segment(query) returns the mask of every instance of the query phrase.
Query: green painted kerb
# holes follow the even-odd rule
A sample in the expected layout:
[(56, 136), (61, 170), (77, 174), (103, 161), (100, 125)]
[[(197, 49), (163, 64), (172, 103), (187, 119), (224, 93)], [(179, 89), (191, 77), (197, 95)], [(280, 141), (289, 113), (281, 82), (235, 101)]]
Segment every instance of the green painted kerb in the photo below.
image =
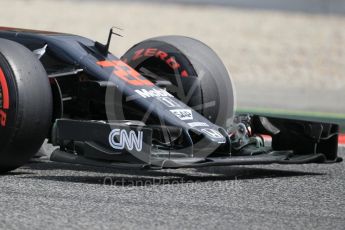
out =
[(271, 117), (275, 117), (291, 119), (303, 120), (320, 122), (340, 124), (341, 125), (345, 125), (345, 114), (336, 113), (318, 112), (306, 111), (294, 110), (274, 109), (270, 108), (250, 107), (240, 107), (236, 109), (236, 113), (239, 114), (247, 113), (250, 114), (255, 114), (263, 116)]

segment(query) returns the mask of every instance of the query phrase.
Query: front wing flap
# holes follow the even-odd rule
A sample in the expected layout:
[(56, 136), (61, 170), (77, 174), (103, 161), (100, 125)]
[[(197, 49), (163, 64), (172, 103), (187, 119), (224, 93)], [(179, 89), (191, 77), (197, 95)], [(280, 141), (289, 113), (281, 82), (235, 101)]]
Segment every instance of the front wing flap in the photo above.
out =
[[(167, 168), (189, 168), (213, 166), (240, 165), (273, 164), (273, 163), (282, 164), (328, 163), (342, 161), (336, 155), (337, 142), (334, 141), (336, 137), (332, 136), (328, 141), (322, 138), (321, 148), (316, 147), (321, 140), (315, 140), (312, 138), (304, 137), (305, 145), (305, 153), (297, 152), (302, 148), (296, 144), (303, 144), (302, 142), (298, 143), (300, 133), (290, 131), (280, 135), (279, 141), (273, 136), (274, 144), (284, 141), (285, 145), (282, 144), (286, 149), (279, 148), (263, 147), (258, 150), (252, 151), (253, 146), (243, 151), (231, 151), (226, 155), (215, 152), (205, 157), (192, 156), (184, 153), (178, 149), (163, 149), (155, 148), (155, 141), (158, 132), (168, 129), (177, 136), (183, 132), (180, 128), (168, 127), (150, 127), (140, 122), (132, 121), (118, 121), (109, 123), (98, 121), (80, 121), (64, 119), (60, 119), (55, 122), (53, 129), (52, 138), (53, 145), (61, 146), (51, 154), (51, 160), (61, 162), (105, 167), (126, 168), (158, 169)], [(316, 127), (312, 126), (313, 134), (317, 133)], [(310, 128), (310, 122), (303, 124)], [(327, 152), (317, 152), (318, 148), (319, 149)], [(293, 140), (288, 146), (290, 139)], [(330, 129), (337, 128), (332, 126)]]

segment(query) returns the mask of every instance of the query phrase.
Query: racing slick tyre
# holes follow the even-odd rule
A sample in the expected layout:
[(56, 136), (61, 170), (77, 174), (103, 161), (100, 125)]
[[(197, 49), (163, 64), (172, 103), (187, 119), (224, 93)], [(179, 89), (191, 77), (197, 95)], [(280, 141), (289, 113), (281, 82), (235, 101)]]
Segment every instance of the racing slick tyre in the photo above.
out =
[(24, 164), (37, 152), (48, 133), (51, 124), (52, 114), (52, 94), (48, 78), (45, 70), (39, 60), (30, 50), (19, 44), (5, 39), (0, 39), (0, 174), (14, 169)]
[(220, 59), (214, 51), (202, 42), (188, 37), (180, 36), (164, 36), (145, 40), (135, 45), (124, 54), (121, 59), (144, 76), (153, 82), (158, 86), (164, 88), (176, 97), (214, 123), (225, 128), (230, 127), (234, 113), (234, 95), (233, 86), (228, 71)]

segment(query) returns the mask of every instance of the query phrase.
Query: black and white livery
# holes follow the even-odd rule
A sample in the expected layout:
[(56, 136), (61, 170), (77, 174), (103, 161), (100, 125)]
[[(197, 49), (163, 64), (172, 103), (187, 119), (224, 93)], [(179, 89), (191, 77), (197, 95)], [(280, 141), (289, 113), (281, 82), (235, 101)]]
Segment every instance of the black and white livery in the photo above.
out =
[[(234, 95), (232, 82), (228, 72), (219, 58), (210, 48), (201, 42), (191, 38), (180, 36), (167, 36), (148, 39), (135, 45), (119, 58), (108, 52), (113, 28), (110, 32), (108, 41), (105, 45), (77, 35), (3, 27), (0, 28), (0, 171), (5, 172), (16, 168), (26, 163), (37, 151), (45, 139), (59, 148), (52, 153), (50, 160), (71, 163), (126, 168), (140, 168), (153, 169), (248, 164), (260, 164), (281, 163), (285, 164), (338, 162), (337, 151), (338, 126), (334, 124), (268, 117), (252, 114), (234, 114)], [(265, 146), (262, 134), (272, 136), (272, 145)]]

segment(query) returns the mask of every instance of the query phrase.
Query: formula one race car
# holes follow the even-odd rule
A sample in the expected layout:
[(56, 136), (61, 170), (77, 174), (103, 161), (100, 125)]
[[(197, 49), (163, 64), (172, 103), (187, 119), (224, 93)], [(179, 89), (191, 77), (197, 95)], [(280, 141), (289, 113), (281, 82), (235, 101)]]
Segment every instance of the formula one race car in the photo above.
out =
[[(232, 82), (226, 69), (216, 54), (207, 46), (199, 41), (184, 36), (168, 36), (149, 39), (139, 43), (131, 48), (119, 59), (109, 52), (110, 41), (115, 29), (110, 30), (107, 45), (79, 36), (61, 33), (0, 27), (0, 171), (5, 172), (16, 168), (26, 163), (37, 151), (45, 139), (59, 148), (54, 151), (51, 156), (52, 161), (100, 166), (155, 169), (227, 165), (280, 163), (287, 164), (337, 162), (338, 125), (319, 122), (312, 122), (249, 114), (234, 114), (234, 98)], [(266, 147), (261, 134), (272, 136), (272, 144)]]

